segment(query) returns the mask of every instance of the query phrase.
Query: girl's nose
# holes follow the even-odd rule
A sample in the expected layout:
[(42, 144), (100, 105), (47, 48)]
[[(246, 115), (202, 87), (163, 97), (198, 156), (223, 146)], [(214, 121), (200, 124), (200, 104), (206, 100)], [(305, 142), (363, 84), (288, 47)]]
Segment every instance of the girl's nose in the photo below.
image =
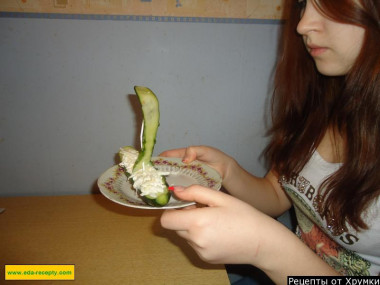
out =
[(320, 30), (323, 17), (316, 7), (312, 0), (308, 0), (305, 7), (302, 11), (300, 16), (300, 20), (297, 27), (297, 32), (301, 35), (306, 35), (311, 32)]

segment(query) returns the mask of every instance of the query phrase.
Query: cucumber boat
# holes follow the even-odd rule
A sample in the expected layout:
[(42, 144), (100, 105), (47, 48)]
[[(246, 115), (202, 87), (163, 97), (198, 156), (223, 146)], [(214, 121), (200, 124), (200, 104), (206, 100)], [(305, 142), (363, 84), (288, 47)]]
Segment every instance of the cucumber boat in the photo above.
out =
[(140, 196), (143, 201), (149, 205), (156, 207), (161, 207), (166, 205), (169, 201), (171, 195), (165, 177), (158, 172), (155, 168), (151, 160), (156, 140), (157, 132), (159, 125), (160, 116), (159, 107), (159, 102), (156, 96), (149, 88), (141, 86), (135, 86), (134, 89), (141, 105), (143, 114), (144, 126), (141, 141), (141, 150), (139, 151), (131, 146), (127, 146), (120, 148), (119, 155), (121, 162), (119, 165), (123, 168), (128, 180), (131, 182), (134, 188)]

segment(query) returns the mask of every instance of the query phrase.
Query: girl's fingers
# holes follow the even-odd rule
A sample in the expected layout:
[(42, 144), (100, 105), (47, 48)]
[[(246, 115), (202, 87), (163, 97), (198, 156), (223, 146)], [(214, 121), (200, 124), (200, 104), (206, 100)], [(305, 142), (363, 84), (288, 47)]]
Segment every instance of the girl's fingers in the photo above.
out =
[(160, 156), (169, 157), (175, 157), (182, 158), (183, 162), (188, 163), (192, 162), (192, 161), (196, 160), (197, 156), (197, 147), (191, 146), (190, 147), (184, 148), (174, 149), (165, 151), (160, 154)]
[(187, 230), (179, 230), (175, 232), (179, 235), (177, 236), (179, 236), (183, 238), (188, 241), (190, 240), (189, 234)]
[[(174, 187), (174, 192), (177, 197), (182, 200), (188, 201), (192, 201), (211, 207), (216, 207), (225, 205), (229, 203), (232, 198), (228, 195), (221, 192), (200, 186), (196, 185), (187, 188), (181, 187)], [(203, 219), (207, 214), (206, 212), (208, 208), (193, 208), (195, 207), (184, 210), (169, 210), (165, 211), (161, 217), (161, 225), (165, 228), (172, 230), (179, 231), (187, 231), (194, 223), (194, 221), (198, 221)]]
[(183, 162), (187, 163), (191, 163), (193, 161), (197, 159), (197, 154), (196, 147), (193, 147), (191, 146), (186, 148), (185, 153), (183, 157)]
[(165, 151), (160, 154), (159, 155), (159, 156), (168, 157), (177, 157), (182, 158), (185, 154), (186, 149), (184, 148), (180, 148), (178, 149), (174, 149)]
[(166, 210), (162, 215), (160, 220), (163, 227), (170, 230), (174, 230), (180, 232), (187, 232), (187, 231), (192, 223), (192, 222), (195, 217), (196, 213), (193, 213), (198, 210), (196, 209), (192, 209), (194, 210)]
[(224, 206), (229, 201), (233, 198), (226, 194), (212, 189), (197, 185), (193, 185), (186, 188), (178, 186), (172, 187), (173, 191), (177, 198), (187, 201), (191, 201), (199, 203), (204, 205), (213, 207), (216, 206)]

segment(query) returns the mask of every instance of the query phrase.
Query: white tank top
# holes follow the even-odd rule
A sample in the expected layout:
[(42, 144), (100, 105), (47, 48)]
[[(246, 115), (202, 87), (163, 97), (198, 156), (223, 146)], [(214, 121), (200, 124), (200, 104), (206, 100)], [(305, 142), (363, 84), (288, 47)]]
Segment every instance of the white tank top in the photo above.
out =
[[(363, 215), (363, 218), (369, 227), (369, 229), (358, 232), (348, 225), (343, 229), (339, 229), (334, 223), (334, 219), (330, 217), (322, 219), (318, 211), (319, 205), (321, 205), (321, 197), (318, 193), (318, 189), (322, 182), (340, 168), (341, 163), (330, 163), (325, 161), (316, 150), (311, 158), (300, 173), (293, 176), (288, 179), (282, 176), (279, 181), (293, 202), (298, 222), (297, 233), (305, 244), (306, 244), (324, 260), (339, 272), (344, 275), (380, 275), (380, 199), (378, 198), (368, 209)], [(360, 199), (360, 197), (356, 197), (353, 199)]]

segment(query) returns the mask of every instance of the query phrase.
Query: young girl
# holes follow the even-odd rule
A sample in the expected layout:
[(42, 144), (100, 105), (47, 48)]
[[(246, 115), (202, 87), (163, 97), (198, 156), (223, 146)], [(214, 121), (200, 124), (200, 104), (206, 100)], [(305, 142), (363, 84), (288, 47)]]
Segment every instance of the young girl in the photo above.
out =
[[(255, 177), (241, 168), (234, 159), (214, 148), (202, 146), (167, 151), (161, 155), (183, 157), (185, 163), (197, 159), (215, 168), (223, 177), (223, 186), (231, 195), (194, 185), (187, 188), (175, 187), (174, 194), (182, 200), (195, 201), (208, 207), (193, 208), (165, 211), (161, 219), (162, 227), (177, 231), (178, 235), (186, 239), (203, 260), (213, 263), (238, 264), (251, 264), (261, 269), (276, 283), (285, 283), (288, 275), (380, 275), (380, 267), (380, 47), (380, 0), (290, 0), (285, 4), (287, 15), (276, 73), (272, 110), (273, 125), (269, 132), (271, 139), (265, 153), (272, 168), (264, 178)], [(297, 236), (271, 217), (279, 216), (294, 205), (298, 223)]]

